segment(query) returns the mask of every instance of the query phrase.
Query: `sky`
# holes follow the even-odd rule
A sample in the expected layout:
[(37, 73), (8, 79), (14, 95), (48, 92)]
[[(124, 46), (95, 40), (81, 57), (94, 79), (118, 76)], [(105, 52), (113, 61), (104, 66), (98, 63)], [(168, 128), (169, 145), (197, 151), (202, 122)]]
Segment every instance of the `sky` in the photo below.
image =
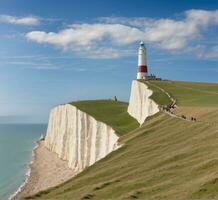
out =
[(218, 0), (186, 0), (180, 1), (166, 0), (154, 0), (150, 1), (142, 0), (63, 0), (59, 1), (49, 0), (0, 0), (0, 7), (0, 123), (47, 123), (50, 110), (56, 105), (73, 101), (87, 99), (107, 99), (112, 98), (116, 95), (119, 100), (128, 101), (130, 92), (131, 80), (136, 79), (137, 63), (137, 52), (140, 41), (144, 41), (147, 49), (148, 71), (164, 79), (205, 82), (218, 82)]

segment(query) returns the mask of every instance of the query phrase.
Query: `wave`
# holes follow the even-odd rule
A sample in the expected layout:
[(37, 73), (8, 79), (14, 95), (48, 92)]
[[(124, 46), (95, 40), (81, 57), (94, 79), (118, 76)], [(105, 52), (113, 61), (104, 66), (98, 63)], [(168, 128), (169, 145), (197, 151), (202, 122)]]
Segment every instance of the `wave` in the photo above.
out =
[(29, 162), (28, 167), (26, 172), (24, 181), (23, 182), (19, 187), (14, 193), (10, 195), (9, 200), (15, 200), (17, 195), (21, 192), (22, 192), (24, 188), (28, 182), (31, 174), (31, 166), (35, 160), (35, 152), (38, 147), (39, 147), (39, 143), (44, 137), (41, 136), (35, 143), (35, 146), (32, 151), (32, 160)]

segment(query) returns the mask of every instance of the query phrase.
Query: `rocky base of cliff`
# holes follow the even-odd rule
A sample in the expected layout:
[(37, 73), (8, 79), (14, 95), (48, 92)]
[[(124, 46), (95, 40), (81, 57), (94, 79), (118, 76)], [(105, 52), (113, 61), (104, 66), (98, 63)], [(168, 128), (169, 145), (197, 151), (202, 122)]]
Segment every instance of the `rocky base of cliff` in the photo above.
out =
[(35, 154), (33, 162), (30, 166), (31, 171), (27, 183), (15, 197), (13, 200), (17, 199), (16, 200), (24, 198), (24, 197), (32, 195), (41, 191), (60, 184), (66, 181), (76, 175), (76, 174), (73, 170), (68, 167), (67, 162), (58, 158), (58, 155), (48, 150), (45, 146), (44, 141), (40, 141), (38, 146), (35, 150)]

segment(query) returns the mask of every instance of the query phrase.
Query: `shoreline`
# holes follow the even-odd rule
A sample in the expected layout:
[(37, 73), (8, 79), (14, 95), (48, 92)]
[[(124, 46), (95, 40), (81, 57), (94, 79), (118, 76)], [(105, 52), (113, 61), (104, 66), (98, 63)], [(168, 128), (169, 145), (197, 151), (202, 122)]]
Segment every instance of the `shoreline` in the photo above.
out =
[(41, 191), (58, 185), (68, 180), (78, 174), (68, 167), (67, 162), (59, 158), (57, 154), (48, 150), (45, 146), (44, 144), (44, 140), (40, 139), (36, 141), (36, 144), (32, 152), (32, 159), (29, 164), (28, 167), (26, 174), (26, 177), (24, 181), (20, 186), (9, 198), (9, 200), (18, 200), (23, 198), (29, 196), (33, 195)]
[(26, 184), (28, 184), (29, 179), (31, 175), (31, 165), (34, 163), (36, 151), (39, 146), (39, 142), (43, 139), (39, 138), (35, 143), (35, 145), (32, 151), (32, 156), (31, 160), (28, 165), (27, 170), (25, 174), (25, 178), (21, 185), (18, 188), (14, 193), (9, 196), (9, 200), (13, 200), (17, 198), (15, 197), (20, 193), (21, 193), (24, 188), (25, 188)]

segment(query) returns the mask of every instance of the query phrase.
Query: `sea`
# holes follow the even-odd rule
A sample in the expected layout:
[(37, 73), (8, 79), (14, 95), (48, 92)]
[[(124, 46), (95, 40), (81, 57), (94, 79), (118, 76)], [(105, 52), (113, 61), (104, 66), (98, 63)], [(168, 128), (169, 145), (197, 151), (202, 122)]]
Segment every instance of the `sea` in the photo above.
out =
[(46, 124), (0, 124), (0, 200), (7, 200), (14, 192), (18, 190), (18, 189), (25, 180), (26, 178), (26, 174), (28, 171), (28, 166), (32, 159), (32, 151), (36, 145), (36, 141), (39, 139), (42, 134), (45, 135), (47, 126)]

